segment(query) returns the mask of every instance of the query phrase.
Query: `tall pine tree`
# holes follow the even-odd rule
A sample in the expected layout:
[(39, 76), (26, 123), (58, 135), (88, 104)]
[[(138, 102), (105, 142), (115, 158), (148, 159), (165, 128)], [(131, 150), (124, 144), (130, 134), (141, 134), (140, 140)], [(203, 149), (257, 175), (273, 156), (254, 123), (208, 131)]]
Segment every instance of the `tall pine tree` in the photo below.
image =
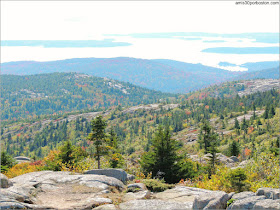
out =
[(107, 123), (103, 120), (102, 116), (99, 116), (92, 120), (91, 124), (92, 128), (92, 132), (89, 134), (88, 138), (91, 142), (92, 140), (95, 147), (95, 156), (98, 162), (98, 169), (102, 168), (101, 167), (100, 160), (101, 156), (103, 156), (105, 152), (105, 146), (104, 148), (106, 141), (106, 136), (105, 129), (107, 125)]

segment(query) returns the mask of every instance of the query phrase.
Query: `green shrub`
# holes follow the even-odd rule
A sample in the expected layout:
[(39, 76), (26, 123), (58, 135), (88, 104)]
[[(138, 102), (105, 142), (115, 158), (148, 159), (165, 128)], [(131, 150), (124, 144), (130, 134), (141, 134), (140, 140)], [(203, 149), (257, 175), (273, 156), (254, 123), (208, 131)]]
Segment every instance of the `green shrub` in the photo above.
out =
[(231, 199), (227, 201), (227, 207), (228, 207), (237, 199)]
[(144, 179), (143, 178), (142, 183), (146, 185), (147, 189), (153, 192), (161, 192), (171, 188), (175, 186), (172, 184), (167, 184), (163, 181), (165, 180), (155, 179)]
[(2, 172), (6, 172), (9, 168), (13, 167), (16, 163), (16, 162), (11, 156), (7, 154), (8, 153), (4, 151), (2, 152), (1, 153), (1, 170)]
[(231, 170), (228, 177), (230, 182), (232, 186), (236, 191), (241, 192), (246, 188), (246, 184), (245, 179), (246, 181), (247, 177), (245, 173), (244, 169), (240, 168), (236, 168), (236, 169)]

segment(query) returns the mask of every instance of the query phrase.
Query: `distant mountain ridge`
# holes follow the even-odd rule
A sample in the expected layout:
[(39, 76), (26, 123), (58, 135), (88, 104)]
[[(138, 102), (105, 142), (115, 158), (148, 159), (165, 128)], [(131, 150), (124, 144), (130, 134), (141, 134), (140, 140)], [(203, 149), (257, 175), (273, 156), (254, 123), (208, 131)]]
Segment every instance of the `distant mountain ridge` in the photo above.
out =
[(235, 77), (242, 76), (245, 72), (234, 72), (202, 65), (203, 64), (193, 64), (164, 59), (142, 59), (123, 57), (119, 57), (117, 58), (77, 58), (64, 60), (43, 62), (28, 61), (3, 63), (1, 67), (2, 74), (7, 74), (26, 75), (47, 73), (60, 72), (71, 72), (84, 73), (99, 77), (105, 77), (125, 82), (129, 82), (135, 85), (164, 92), (179, 93), (185, 93), (203, 88), (213, 84), (218, 84), (230, 80), (235, 80)]
[(236, 80), (240, 80), (259, 79), (279, 79), (279, 66), (275, 68), (273, 68), (265, 69), (260, 71), (256, 71), (246, 72), (240, 76), (234, 79)]

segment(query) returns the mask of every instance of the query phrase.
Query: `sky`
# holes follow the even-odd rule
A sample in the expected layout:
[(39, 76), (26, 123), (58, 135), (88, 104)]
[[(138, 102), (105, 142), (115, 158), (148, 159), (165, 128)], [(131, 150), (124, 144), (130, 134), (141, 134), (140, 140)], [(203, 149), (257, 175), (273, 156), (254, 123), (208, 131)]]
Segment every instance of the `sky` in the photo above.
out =
[[(269, 5), (236, 5), (234, 1), (107, 1), (101, 2), (95, 1), (1, 1), (1, 62), (29, 60), (44, 61), (83, 57), (96, 57), (100, 58), (121, 57), (132, 57), (146, 59), (171, 59), (191, 63), (201, 63), (205, 65), (231, 70), (247, 70), (238, 65), (248, 62), (273, 61), (279, 60), (279, 5), (272, 5), (269, 0)], [(220, 62), (226, 62), (234, 65), (220, 67)]]

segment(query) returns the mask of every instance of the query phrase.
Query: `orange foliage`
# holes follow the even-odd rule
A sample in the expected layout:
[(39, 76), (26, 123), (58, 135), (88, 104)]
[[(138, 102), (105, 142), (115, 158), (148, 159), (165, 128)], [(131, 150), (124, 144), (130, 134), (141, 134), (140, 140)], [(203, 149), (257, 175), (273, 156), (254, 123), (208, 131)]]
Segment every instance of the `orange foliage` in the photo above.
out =
[(184, 179), (181, 179), (178, 184), (180, 185), (184, 185), (185, 183)]
[(248, 132), (248, 134), (251, 134), (254, 130), (254, 128), (253, 127), (249, 127)]
[(246, 147), (244, 150), (244, 152), (245, 156), (249, 156), (251, 154), (251, 150)]
[(207, 93), (204, 92), (200, 93), (199, 98), (199, 99), (203, 99), (207, 97)]

